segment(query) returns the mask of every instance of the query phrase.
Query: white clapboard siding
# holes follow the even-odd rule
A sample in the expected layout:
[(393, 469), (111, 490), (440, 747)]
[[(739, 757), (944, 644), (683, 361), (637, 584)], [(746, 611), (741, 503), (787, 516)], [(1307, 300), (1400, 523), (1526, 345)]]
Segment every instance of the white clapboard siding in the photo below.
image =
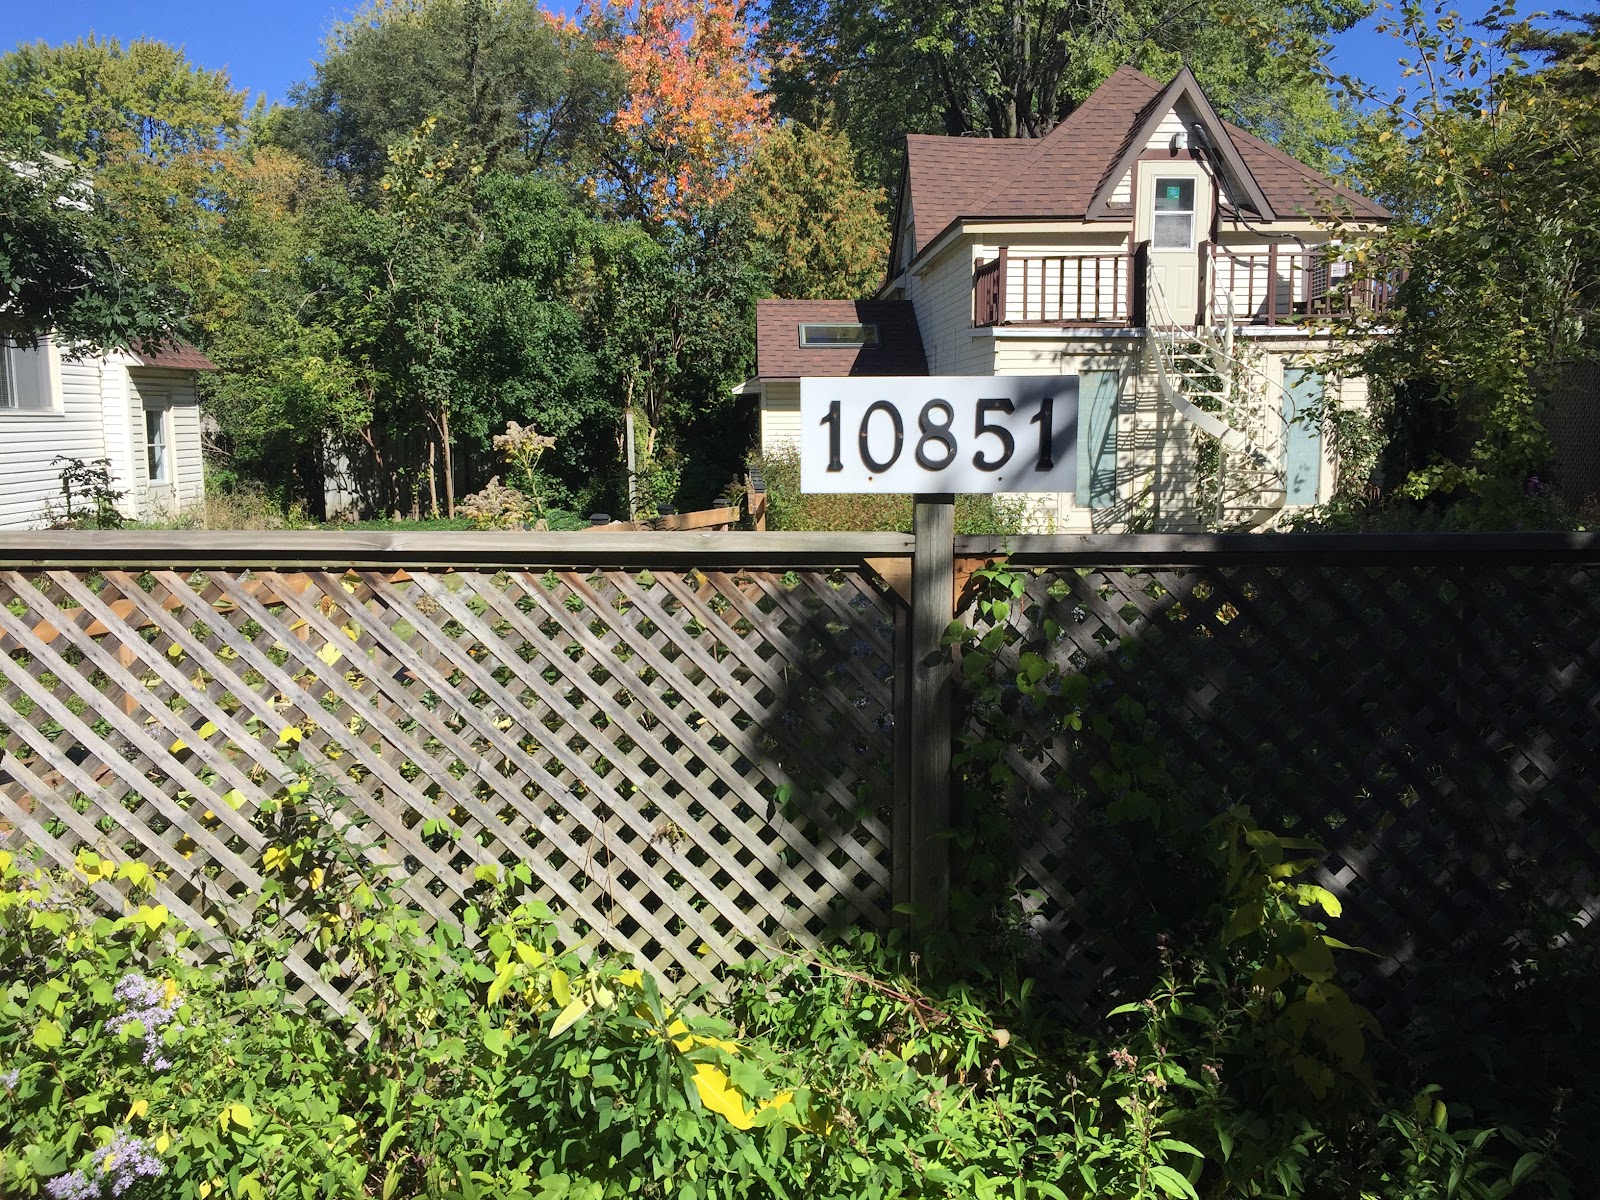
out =
[(41, 526), (46, 504), (60, 497), (60, 467), (52, 462), (60, 456), (91, 460), (104, 456), (99, 387), (100, 365), (94, 361), (61, 360), (54, 346), (46, 342), (36, 351), (10, 351), (19, 358), (17, 374), (43, 380), (53, 395), (53, 411), (22, 411), (0, 408), (0, 510), (0, 529), (23, 529)]
[[(192, 372), (130, 368), (128, 402), (135, 445), (133, 460), (134, 508), (142, 519), (160, 519), (197, 503), (203, 498), (204, 481), (199, 402)], [(168, 429), (170, 465), (169, 484), (152, 486), (148, 476), (145, 411), (147, 396), (151, 403), (170, 406)]]

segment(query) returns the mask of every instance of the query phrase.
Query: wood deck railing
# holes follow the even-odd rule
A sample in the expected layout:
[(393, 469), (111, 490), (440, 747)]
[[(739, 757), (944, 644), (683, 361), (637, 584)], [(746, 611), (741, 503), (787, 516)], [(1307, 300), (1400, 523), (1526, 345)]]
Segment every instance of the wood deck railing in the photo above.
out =
[(1103, 253), (1044, 255), (1014, 255), (1003, 245), (995, 259), (978, 263), (974, 279), (974, 326), (1009, 324), (1129, 325), (1133, 317), (1136, 274), (1133, 252), (1121, 249)]
[(1211, 243), (1207, 267), (1213, 320), (1219, 320), (1230, 310), (1235, 323), (1271, 325), (1292, 322), (1307, 316), (1350, 314), (1354, 312), (1383, 312), (1392, 307), (1404, 273), (1397, 270), (1357, 281), (1347, 279), (1348, 266), (1334, 258), (1330, 247), (1301, 248), (1275, 244), (1260, 249), (1231, 250)]

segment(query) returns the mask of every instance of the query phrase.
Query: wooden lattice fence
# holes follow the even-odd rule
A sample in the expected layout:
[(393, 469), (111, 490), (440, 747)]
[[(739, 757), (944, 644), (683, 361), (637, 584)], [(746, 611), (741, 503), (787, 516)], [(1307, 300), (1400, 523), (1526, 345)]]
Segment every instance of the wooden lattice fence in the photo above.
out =
[[(159, 898), (192, 928), (206, 932), (205, 916), (259, 888), (264, 839), (249, 817), (285, 773), (276, 746), (283, 728), (303, 730), (302, 752), (349, 796), (381, 840), (373, 852), (435, 921), (460, 911), (479, 864), (524, 861), (573, 936), (629, 949), (671, 981), (709, 981), (713, 967), (794, 938), (809, 943), (847, 924), (884, 925), (891, 903), (887, 798), (891, 792), (893, 607), (858, 562), (843, 569), (701, 569), (663, 564), (519, 570), (30, 569), (0, 571), (0, 688), (8, 713), (0, 775), (0, 818), (63, 865), (81, 848), (143, 860), (170, 873)], [(305, 992), (341, 1002), (309, 938), (290, 965)]]
[[(897, 535), (671, 534), (368, 537), (132, 534), (0, 536), (0, 823), (62, 865), (83, 847), (141, 859), (168, 874), (159, 899), (203, 937), (221, 939), (205, 919), (260, 888), (265, 837), (250, 818), (284, 773), (275, 738), (288, 725), (305, 731), (304, 753), (344, 789), (380, 837), (374, 853), (435, 921), (455, 920), (481, 863), (524, 861), (573, 940), (630, 948), (668, 980), (689, 985), (767, 946), (824, 941), (848, 925), (885, 926), (908, 898), (924, 913), (946, 840), (930, 835), (930, 770), (942, 770), (926, 708), (946, 701), (953, 675), (935, 647), (970, 568), (1003, 552), (1031, 570), (1019, 643), (1090, 679), (1093, 702), (1133, 712), (1176, 784), (1209, 806), (1246, 802), (1263, 825), (1314, 837), (1328, 848), (1320, 880), (1346, 902), (1340, 935), (1375, 951), (1363, 990), (1392, 1023), (1441, 978), (1463, 976), (1520, 939), (1594, 939), (1600, 884), (1600, 539), (1585, 535), (1511, 538), (1148, 537), (945, 539), (941, 574), (910, 572), (911, 539)], [(1042, 755), (1016, 754), (1014, 891), (1029, 910), (1039, 966), (1090, 1015), (1147, 977), (1156, 960), (1125, 835), (1104, 818), (1116, 795), (1094, 747), (1045, 728)], [(340, 979), (307, 938), (287, 963), (303, 995), (341, 1004)]]
[[(1096, 567), (1088, 556), (1023, 551), (1015, 561), (1036, 564), (1019, 610), (1024, 636), (1009, 656), (1033, 650), (1092, 681), (1093, 708), (1120, 708), (1122, 736), (1157, 748), (1163, 774), (1210, 809), (1245, 803), (1263, 826), (1315, 839), (1328, 849), (1318, 880), (1344, 901), (1339, 936), (1376, 954), (1348, 959), (1366, 999), (1392, 1027), (1403, 1022), (1421, 995), (1555, 939), (1600, 939), (1600, 563), (1535, 551), (1532, 542), (1439, 539), (1299, 548), (1291, 537), (1251, 554), (1132, 555), (1129, 567)], [(1141, 877), (1126, 833), (1104, 818), (1129, 778), (1108, 763), (1106, 748), (1057, 731), (1039, 753), (1014, 752), (1017, 892), (1030, 908), (1044, 963), (1065, 990), (1100, 1007), (1125, 986), (1144, 987), (1159, 964), (1154, 939), (1129, 936), (1163, 882)]]

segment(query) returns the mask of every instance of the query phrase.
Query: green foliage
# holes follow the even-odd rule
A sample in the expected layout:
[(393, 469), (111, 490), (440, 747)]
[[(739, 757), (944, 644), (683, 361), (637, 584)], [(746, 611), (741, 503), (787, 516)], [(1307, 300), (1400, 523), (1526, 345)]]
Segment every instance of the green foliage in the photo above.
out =
[(0, 339), (30, 347), (52, 330), (59, 344), (98, 350), (118, 348), (185, 328), (178, 292), (154, 277), (138, 255), (122, 245), (106, 203), (78, 172), (40, 155), (32, 144), (0, 138)]
[(61, 500), (59, 507), (53, 502), (48, 505), (44, 517), (46, 526), (53, 528), (113, 529), (122, 527), (123, 517), (117, 505), (126, 493), (113, 487), (108, 459), (101, 459), (88, 462), (82, 459), (58, 456), (51, 463), (59, 469)]
[[(858, 495), (801, 493), (798, 452), (782, 448), (752, 460), (762, 472), (767, 488), (769, 530), (838, 531), (912, 531), (913, 499), (910, 495), (884, 494)], [(957, 534), (1002, 536), (1021, 532), (1026, 510), (1023, 502), (1008, 495), (962, 494), (955, 498), (955, 525)]]
[(882, 188), (869, 188), (857, 180), (849, 137), (826, 122), (816, 128), (786, 121), (766, 135), (739, 187), (749, 206), (754, 242), (771, 258), (771, 294), (792, 299), (848, 298), (871, 295), (883, 279), (889, 244), (889, 229), (882, 212), (887, 202)]
[(389, 3), (377, 0), (335, 27), (314, 79), (294, 90), (290, 107), (275, 114), (267, 136), (329, 170), (354, 178), (364, 190), (374, 189), (388, 169), (387, 150), (429, 121), (428, 147), (436, 157), (451, 156), (450, 175), (458, 180), (471, 171), (555, 171), (587, 162), (597, 151), (601, 117), (616, 103), (621, 74), (585, 40), (532, 5), (471, 0), (429, 0), (425, 3)]
[(1326, 49), (1325, 35), (1347, 27), (1365, 13), (1361, 5), (1334, 0), (1287, 4), (1240, 0), (1203, 7), (1133, 0), (1091, 8), (1058, 0), (1032, 5), (1000, 0), (961, 4), (886, 3), (868, 8), (825, 0), (780, 0), (770, 5), (766, 41), (773, 58), (772, 86), (779, 115), (811, 122), (832, 111), (860, 154), (863, 178), (893, 188), (905, 132), (1043, 137), (1117, 67), (1127, 62), (1165, 80), (1187, 62), (1222, 113), (1315, 165), (1324, 165), (1345, 134), (1345, 117), (1313, 69)]
[[(1390, 279), (1399, 268), (1408, 271), (1397, 314), (1374, 314), (1367, 323), (1386, 328), (1358, 356), (1358, 367), (1372, 378), (1389, 437), (1385, 476), (1401, 497), (1457, 507), (1456, 523), (1482, 529), (1548, 523), (1551, 450), (1543, 419), (1545, 400), (1572, 364), (1600, 356), (1594, 317), (1600, 294), (1595, 248), (1600, 242), (1593, 205), (1586, 200), (1600, 184), (1591, 147), (1599, 130), (1592, 102), (1598, 46), (1592, 24), (1556, 37), (1517, 23), (1511, 4), (1497, 6), (1484, 18), (1492, 27), (1487, 39), (1451, 14), (1432, 19), (1423, 5), (1405, 4), (1384, 24), (1418, 65), (1412, 90), (1387, 99), (1364, 124), (1352, 158), (1355, 175), (1397, 214), (1379, 253), (1357, 252), (1355, 277)], [(1530, 71), (1518, 50), (1563, 48), (1546, 67)]]

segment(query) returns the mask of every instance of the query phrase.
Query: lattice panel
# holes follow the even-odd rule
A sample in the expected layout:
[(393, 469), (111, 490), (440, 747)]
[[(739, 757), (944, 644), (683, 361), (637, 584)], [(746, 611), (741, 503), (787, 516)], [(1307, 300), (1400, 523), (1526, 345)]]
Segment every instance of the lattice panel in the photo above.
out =
[[(1217, 807), (1246, 802), (1263, 826), (1315, 838), (1329, 850), (1319, 880), (1345, 901), (1339, 936), (1377, 952), (1365, 990), (1389, 1022), (1403, 1022), (1415, 998), (1444, 972), (1470, 975), (1472, 964), (1532, 936), (1552, 912), (1573, 920), (1568, 936), (1595, 937), (1600, 891), (1600, 567), (1394, 569), (1240, 566), (1154, 571), (1040, 571), (1028, 587), (1025, 644), (1092, 680), (1090, 708), (1108, 712), (1120, 703), (1121, 728), (1144, 730), (1185, 792)], [(1162, 881), (1139, 878), (1131, 830), (1106, 819), (1120, 769), (1091, 739), (1056, 737), (1036, 752), (1014, 751), (1017, 886), (1031, 908), (1043, 962), (1089, 1010), (1099, 1011), (1126, 985), (1141, 986), (1156, 960), (1154, 941), (1130, 935)]]
[[(671, 982), (709, 981), (715, 967), (794, 937), (810, 943), (848, 924), (884, 925), (888, 911), (893, 619), (889, 604), (859, 573), (662, 571), (431, 573), (126, 572), (0, 572), (0, 815), (13, 841), (33, 843), (64, 865), (84, 846), (169, 871), (160, 900), (193, 928), (215, 938), (204, 917), (260, 889), (265, 840), (251, 818), (286, 772), (273, 750), (278, 729), (301, 726), (305, 756), (336, 781), (377, 837), (372, 853), (436, 922), (454, 920), (479, 864), (525, 861), (571, 937), (628, 949)], [(337, 978), (307, 941), (289, 963), (302, 994), (342, 1005)], [(245, 798), (237, 810), (217, 798), (233, 788)]]

